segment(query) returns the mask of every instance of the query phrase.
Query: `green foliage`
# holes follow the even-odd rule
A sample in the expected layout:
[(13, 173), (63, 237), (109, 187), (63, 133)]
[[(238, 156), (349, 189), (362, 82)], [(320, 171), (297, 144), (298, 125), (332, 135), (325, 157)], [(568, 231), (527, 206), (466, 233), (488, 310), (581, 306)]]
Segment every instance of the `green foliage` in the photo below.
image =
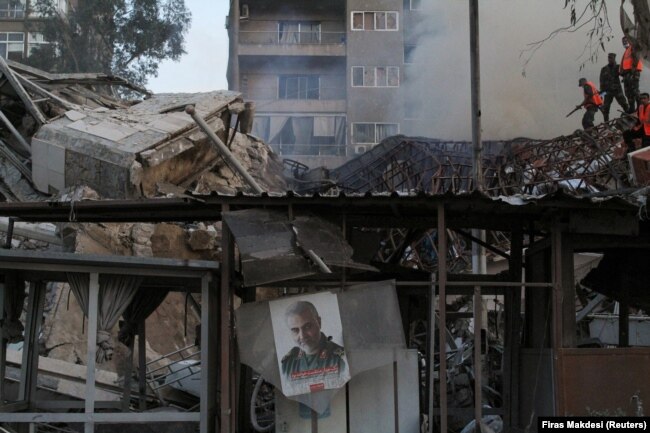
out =
[(40, 31), (51, 44), (38, 47), (28, 59), (28, 64), (54, 72), (102, 72), (121, 76), (141, 85), (145, 84), (148, 77), (157, 75), (159, 62), (166, 59), (178, 60), (184, 52), (184, 39), (191, 22), (191, 15), (183, 0), (81, 0), (77, 7), (63, 14), (48, 0), (37, 0), (31, 5), (34, 11), (43, 15), (45, 21), (34, 24), (33, 31)]

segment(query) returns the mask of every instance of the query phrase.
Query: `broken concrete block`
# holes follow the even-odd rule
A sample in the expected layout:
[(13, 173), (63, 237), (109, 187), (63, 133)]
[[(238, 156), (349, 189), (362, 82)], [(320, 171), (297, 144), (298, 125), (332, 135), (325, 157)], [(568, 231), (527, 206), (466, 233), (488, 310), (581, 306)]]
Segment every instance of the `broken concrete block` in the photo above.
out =
[(207, 230), (195, 230), (190, 233), (188, 243), (193, 251), (197, 251), (214, 249), (216, 237), (216, 232), (211, 232)]

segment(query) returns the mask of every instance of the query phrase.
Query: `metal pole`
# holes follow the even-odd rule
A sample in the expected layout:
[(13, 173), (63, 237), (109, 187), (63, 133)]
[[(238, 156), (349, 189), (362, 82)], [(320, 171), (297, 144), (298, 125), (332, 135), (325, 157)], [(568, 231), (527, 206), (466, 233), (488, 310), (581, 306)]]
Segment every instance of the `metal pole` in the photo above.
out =
[(479, 17), (478, 0), (470, 0), (470, 56), (471, 78), (472, 129), (473, 157), (472, 171), (473, 170), (474, 189), (482, 190), (484, 188), (481, 163), (482, 150), (481, 133), (481, 115), (480, 92), (480, 64), (479, 41)]
[[(438, 257), (439, 291), (439, 356), (440, 360), (439, 367), (439, 382), (440, 424), (440, 432), (447, 432), (447, 374), (446, 351), (446, 295), (447, 273), (447, 237), (444, 204), (439, 204), (437, 210)], [(430, 420), (430, 433), (433, 421), (434, 420)]]
[[(471, 77), (472, 131), (473, 155), (472, 162), (473, 186), (475, 190), (484, 190), (484, 184), (481, 161), (482, 153), (481, 128), (480, 83), (479, 9), (478, 0), (469, 0), (470, 28), (470, 59)], [(476, 286), (474, 290), (474, 362), (475, 385), (474, 390), (475, 395), (474, 404), (474, 411), (476, 427), (474, 431), (481, 432), (482, 408), (482, 386), (481, 335), (482, 299), (480, 286)], [(474, 241), (472, 248), (473, 252), (473, 273), (478, 274), (486, 273), (485, 249)], [(474, 236), (485, 242), (485, 231), (474, 230)]]
[(219, 152), (226, 160), (245, 180), (257, 194), (262, 194), (264, 191), (251, 176), (227, 147), (211, 129), (204, 119), (197, 114), (194, 106), (188, 105), (185, 109), (186, 113), (190, 115), (201, 129), (206, 133), (211, 140), (216, 146)]
[(24, 138), (15, 128), (9, 119), (0, 110), (0, 119), (9, 130), (16, 139), (21, 146), (31, 155), (31, 147)]
[(240, 7), (239, 0), (230, 0), (231, 7), (229, 13), (229, 57), (228, 72), (229, 90), (240, 91), (239, 53), (238, 47), (239, 43), (240, 11)]

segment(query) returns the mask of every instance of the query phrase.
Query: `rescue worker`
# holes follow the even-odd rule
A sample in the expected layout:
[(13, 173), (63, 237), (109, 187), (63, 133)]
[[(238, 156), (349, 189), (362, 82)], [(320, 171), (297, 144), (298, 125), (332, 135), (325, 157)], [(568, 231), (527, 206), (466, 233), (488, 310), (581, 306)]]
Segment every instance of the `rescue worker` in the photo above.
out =
[(602, 108), (603, 117), (605, 122), (609, 121), (609, 115), (611, 104), (615, 98), (617, 102), (626, 113), (628, 112), (629, 108), (627, 101), (624, 95), (619, 75), (619, 66), (616, 62), (616, 53), (608, 53), (608, 64), (601, 69), (600, 76), (600, 87), (601, 97), (604, 93), (604, 100)]
[(603, 101), (598, 91), (593, 83), (586, 80), (586, 78), (579, 78), (579, 86), (583, 88), (584, 99), (582, 103), (576, 106), (576, 110), (582, 107), (586, 110), (582, 119), (582, 127), (586, 130), (594, 126), (594, 122), (595, 114), (602, 105)]
[(298, 301), (288, 307), (285, 314), (287, 324), (293, 339), (297, 346), (293, 347), (281, 360), (282, 372), (288, 381), (306, 380), (311, 381), (321, 381), (327, 376), (334, 375), (338, 376), (347, 371), (347, 366), (343, 347), (331, 341), (321, 330), (321, 319), (314, 305), (306, 301)]
[(625, 49), (619, 70), (620, 74), (623, 78), (623, 82), (625, 93), (629, 107), (628, 113), (635, 113), (635, 108), (639, 102), (639, 84), (640, 74), (643, 68), (643, 64), (638, 57), (638, 55), (633, 47), (629, 42), (627, 37), (623, 37), (622, 42)]
[(639, 104), (636, 115), (637, 117), (637, 125), (630, 130), (624, 132), (623, 135), (624, 141), (627, 146), (627, 153), (635, 151), (633, 140), (637, 138), (642, 138), (642, 147), (650, 146), (650, 95), (644, 92), (640, 94), (639, 100)]

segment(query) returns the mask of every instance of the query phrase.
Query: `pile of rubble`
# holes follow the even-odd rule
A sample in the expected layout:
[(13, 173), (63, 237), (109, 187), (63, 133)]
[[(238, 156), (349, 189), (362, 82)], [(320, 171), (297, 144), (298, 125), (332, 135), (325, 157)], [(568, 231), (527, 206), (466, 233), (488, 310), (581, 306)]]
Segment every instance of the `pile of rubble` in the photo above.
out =
[[(286, 191), (282, 163), (267, 145), (249, 134), (251, 110), (238, 93), (223, 91), (189, 94), (153, 94), (120, 78), (103, 74), (52, 74), (0, 58), (0, 71), (5, 79), (0, 86), (0, 120), (4, 126), (0, 131), (0, 201), (31, 201), (50, 200), (73, 201), (220, 194), (233, 194), (250, 191), (251, 186), (220, 152), (211, 135), (223, 144), (261, 189), (270, 192)], [(88, 254), (220, 260), (221, 223), (177, 224), (78, 224), (71, 215), (69, 224), (29, 226), (16, 224), (10, 246), (14, 248), (56, 250)], [(85, 365), (84, 316), (67, 286), (58, 284), (48, 287), (43, 337), (41, 343), (43, 355)], [(171, 292), (150, 319), (157, 324), (147, 330), (148, 358), (152, 358), (194, 344), (197, 319), (187, 308), (187, 298)], [(125, 348), (115, 344), (115, 358), (101, 368), (119, 372)], [(209, 125), (209, 131), (202, 130), (185, 110), (187, 106), (193, 107), (197, 115)], [(171, 326), (183, 319), (187, 329)], [(0, 230), (7, 231), (8, 221), (0, 221)], [(116, 328), (112, 340), (117, 341)]]

